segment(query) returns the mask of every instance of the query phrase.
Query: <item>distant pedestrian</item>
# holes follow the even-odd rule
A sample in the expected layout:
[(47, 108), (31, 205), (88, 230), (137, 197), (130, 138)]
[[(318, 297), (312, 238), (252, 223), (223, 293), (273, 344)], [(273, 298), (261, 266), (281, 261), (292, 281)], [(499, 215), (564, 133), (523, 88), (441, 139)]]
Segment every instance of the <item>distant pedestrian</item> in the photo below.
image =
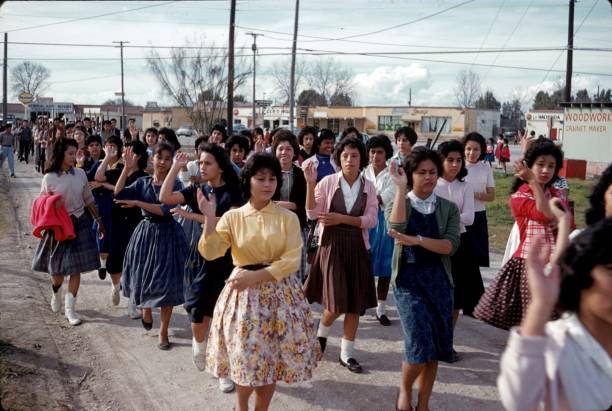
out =
[(492, 137), (487, 140), (486, 147), (486, 154), (484, 160), (484, 161), (488, 162), (490, 167), (492, 168), (493, 166), (493, 162), (495, 162), (495, 143)]
[(27, 165), (29, 162), (29, 157), (31, 149), (32, 141), (32, 130), (29, 126), (29, 122), (26, 120), (22, 120), (21, 126), (18, 130), (17, 134), (19, 143), (19, 161), (24, 161)]
[(298, 135), (298, 139), (300, 146), (300, 150), (298, 160), (300, 167), (304, 161), (311, 157), (315, 154), (314, 147), (315, 136), (317, 135), (316, 128), (309, 126), (302, 129)]
[(504, 141), (503, 134), (499, 134), (496, 144), (495, 152), (495, 156), (497, 160), (497, 162), (496, 169), (500, 169), (502, 168), (502, 164), (501, 160), (502, 156), (502, 150), (504, 145)]
[(506, 170), (507, 163), (511, 161), (511, 155), (508, 140), (509, 139), (505, 138), (503, 140), (503, 145), (501, 151), (500, 161), (503, 169), (504, 171), (504, 175), (507, 175), (507, 168)]
[(7, 160), (8, 164), (9, 173), (10, 177), (15, 177), (14, 164), (14, 154), (16, 147), (16, 139), (12, 132), (12, 124), (6, 124), (2, 127), (0, 127), (0, 171), (5, 159)]

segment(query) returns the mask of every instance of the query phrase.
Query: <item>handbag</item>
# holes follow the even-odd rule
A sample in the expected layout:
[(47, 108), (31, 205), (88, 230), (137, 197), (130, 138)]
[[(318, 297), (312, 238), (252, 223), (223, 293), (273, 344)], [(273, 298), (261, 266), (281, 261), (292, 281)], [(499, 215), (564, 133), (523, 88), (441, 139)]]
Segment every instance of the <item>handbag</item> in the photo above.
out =
[(308, 220), (308, 232), (306, 244), (307, 250), (306, 249), (307, 257), (307, 263), (312, 264), (314, 260), (318, 247), (318, 243), (319, 237), (316, 230), (317, 226), (317, 220)]

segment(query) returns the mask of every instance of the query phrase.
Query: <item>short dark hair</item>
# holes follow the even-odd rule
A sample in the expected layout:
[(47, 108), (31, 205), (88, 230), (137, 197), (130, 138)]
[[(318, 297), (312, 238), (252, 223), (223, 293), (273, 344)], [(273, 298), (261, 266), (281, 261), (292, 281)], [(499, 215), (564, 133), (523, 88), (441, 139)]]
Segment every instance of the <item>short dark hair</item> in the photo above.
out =
[(242, 135), (238, 134), (234, 134), (229, 138), (225, 144), (225, 149), (229, 156), (231, 151), (231, 150), (234, 145), (238, 145), (240, 149), (244, 150), (245, 156), (249, 153), (250, 149), (250, 142), (248, 138)]
[(172, 145), (165, 142), (161, 142), (156, 145), (154, 150), (154, 154), (159, 156), (163, 151), (167, 151), (172, 155), (170, 156), (174, 157), (175, 149)]
[(201, 137), (196, 138), (194, 145), (194, 147), (196, 151), (199, 150), (200, 144), (202, 144), (207, 142), (207, 138), (203, 136)]
[(341, 138), (345, 138), (348, 134), (352, 133), (356, 133), (357, 137), (361, 138), (361, 133), (356, 127), (350, 126), (352, 127), (346, 127), (348, 128), (344, 129), (341, 135)]
[(478, 143), (480, 147), (481, 151), (479, 158), (479, 161), (484, 159), (486, 154), (486, 143), (484, 137), (480, 134), (476, 132), (472, 132), (470, 133), (469, 133), (463, 138), (462, 143), (464, 147), (466, 146), (469, 141), (473, 141)]
[(76, 126), (75, 129), (75, 131), (78, 130), (82, 132), (87, 136), (87, 131), (85, 127), (83, 126)]
[(306, 126), (301, 130), (300, 131), (297, 137), (298, 137), (298, 141), (300, 145), (303, 145), (303, 141), (305, 136), (309, 134), (313, 135), (313, 143), (316, 138), (317, 134), (317, 131), (315, 127), (310, 126)]
[(374, 136), (369, 139), (366, 144), (366, 152), (369, 153), (371, 149), (378, 148), (382, 148), (385, 152), (385, 157), (388, 161), (393, 155), (393, 148), (389, 139), (386, 135), (382, 134)]
[(88, 146), (93, 143), (97, 143), (101, 145), (102, 145), (102, 140), (101, 136), (97, 135), (91, 135), (87, 137), (85, 141), (85, 145)]
[(263, 129), (261, 127), (257, 127), (253, 129), (254, 133), (253, 134), (259, 135), (263, 135), (264, 133)]
[(154, 133), (157, 137), (158, 135), (159, 134), (157, 129), (153, 127), (152, 127), (145, 129), (145, 136), (148, 133)]
[(430, 160), (435, 164), (437, 170), (438, 176), (442, 176), (443, 172), (443, 165), (439, 154), (435, 151), (429, 148), (422, 146), (420, 146), (413, 149), (410, 154), (406, 158), (404, 164), (404, 168), (407, 178), (407, 187), (412, 190), (413, 186), (413, 179), (412, 175), (413, 173), (423, 161)]
[(593, 268), (599, 265), (608, 265), (612, 263), (612, 254), (609, 247), (609, 240), (612, 236), (612, 216), (589, 226), (572, 240), (560, 259), (560, 266), (561, 282), (559, 304), (563, 310), (577, 312), (580, 307), (580, 296), (582, 291), (590, 288), (593, 284), (593, 279), (591, 275)]
[(115, 135), (111, 135), (106, 141), (105, 144), (115, 144), (117, 147), (117, 154), (119, 159), (121, 158), (123, 150), (123, 142), (120, 138)]
[(332, 130), (326, 128), (322, 128), (319, 132), (318, 136), (315, 136), (315, 138), (313, 148), (316, 154), (317, 152), (318, 154), (320, 144), (325, 140), (331, 140), (335, 142), (336, 138), (336, 137)]
[(133, 140), (126, 143), (124, 147), (132, 147), (134, 154), (139, 156), (137, 165), (139, 170), (143, 170), (147, 168), (148, 162), (148, 154), (146, 145), (142, 142), (138, 140)]
[(463, 182), (465, 177), (468, 173), (466, 166), (465, 156), (465, 152), (463, 144), (458, 140), (449, 140), (451, 141), (446, 141), (438, 145), (438, 149), (437, 150), (443, 160), (452, 152), (456, 152), (460, 153), (462, 163), (461, 168), (456, 177), (456, 179)]
[(103, 126), (107, 124), (111, 124), (111, 121), (109, 120), (104, 120), (102, 123)]
[(591, 225), (605, 218), (605, 194), (612, 182), (612, 164), (610, 164), (602, 174), (597, 182), (588, 198), (590, 206), (586, 213), (586, 224)]
[(174, 150), (174, 151), (178, 150), (182, 147), (181, 146), (180, 142), (179, 142), (175, 132), (170, 128), (168, 128), (164, 127), (159, 130), (158, 135), (158, 136), (163, 134), (164, 135), (166, 140), (169, 144), (173, 146)]
[(220, 124), (215, 124), (211, 129), (209, 135), (210, 135), (215, 131), (219, 131), (222, 135), (222, 142), (225, 142), (227, 138), (227, 132), (226, 127)]
[(69, 146), (78, 149), (78, 145), (75, 140), (63, 138), (58, 140), (54, 146), (52, 154), (50, 158), (47, 163), (47, 167), (45, 168), (44, 173), (59, 172), (63, 163), (65, 157), (65, 153)]
[(357, 138), (348, 137), (341, 140), (335, 147), (333, 154), (334, 161), (339, 168), (341, 164), (341, 155), (344, 150), (348, 147), (354, 148), (358, 150), (360, 154), (360, 170), (363, 170), (368, 164), (368, 158), (365, 146), (361, 140)]
[(250, 179), (263, 169), (268, 169), (274, 174), (277, 180), (277, 187), (274, 196), (279, 195), (282, 184), (282, 173), (279, 161), (276, 157), (266, 154), (261, 154), (257, 153), (250, 157), (245, 165), (241, 170), (240, 175), (240, 181), (244, 199), (249, 200), (251, 196), (251, 192)]
[[(86, 117), (82, 120), (85, 121), (92, 121), (91, 118), (87, 117)], [(39, 117), (41, 117), (40, 115)]]
[(110, 122), (111, 122), (115, 121), (114, 122), (118, 121), (114, 118), (112, 118), (111, 117)]
[(272, 146), (272, 155), (276, 157), (276, 151), (281, 142), (287, 142), (291, 145), (294, 152), (294, 156), (292, 160), (294, 161), (297, 159), (300, 150), (296, 136), (288, 130), (283, 130), (278, 132), (275, 136)]
[(394, 134), (395, 139), (396, 143), (398, 139), (399, 139), (400, 135), (404, 135), (409, 141), (412, 147), (413, 146), (415, 145), (418, 139), (418, 138), (417, 134), (413, 128), (408, 126), (404, 126), (397, 129)]
[[(71, 128), (74, 129), (75, 125), (74, 123), (67, 123), (65, 129), (67, 130)], [(29, 121), (24, 119), (24, 120), (21, 121)]]
[[(564, 156), (562, 151), (552, 140), (541, 138), (543, 139), (538, 139), (530, 144), (525, 153), (523, 160), (530, 169), (536, 161), (539, 156), (550, 155), (555, 158), (555, 170), (553, 175), (549, 182), (545, 185), (548, 187), (554, 183), (558, 179), (558, 174), (563, 165), (563, 160)], [(514, 193), (526, 182), (516, 177), (512, 183), (511, 192)]]
[(218, 145), (206, 143), (204, 143), (200, 151), (211, 154), (215, 159), (218, 165), (222, 172), (222, 178), (224, 183), (229, 187), (239, 187), (239, 179), (237, 174), (233, 167), (230, 159), (227, 153), (224, 148)]

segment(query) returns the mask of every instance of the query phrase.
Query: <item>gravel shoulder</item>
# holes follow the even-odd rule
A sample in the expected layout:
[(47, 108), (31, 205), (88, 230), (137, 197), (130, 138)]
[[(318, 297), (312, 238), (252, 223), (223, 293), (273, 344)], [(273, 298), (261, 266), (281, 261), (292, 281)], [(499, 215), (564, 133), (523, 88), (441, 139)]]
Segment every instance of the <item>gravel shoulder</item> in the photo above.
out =
[[(110, 303), (110, 278), (100, 282), (95, 272), (83, 274), (77, 304), (77, 311), (83, 320), (82, 326), (70, 327), (61, 313), (53, 314), (49, 307), (51, 289), (48, 275), (30, 271), (31, 259), (38, 240), (32, 237), (29, 220), (31, 205), (40, 188), (40, 179), (31, 166), (16, 164), (17, 179), (8, 179), (6, 169), (0, 171), (0, 203), (3, 211), (0, 220), (0, 408), (10, 410), (231, 410), (235, 397), (219, 392), (215, 378), (196, 370), (191, 361), (191, 334), (188, 318), (182, 307), (175, 307), (170, 332), (173, 348), (167, 352), (158, 351), (157, 343), (158, 312), (154, 313), (154, 328), (147, 333), (137, 321), (127, 319), (127, 303), (124, 298), (116, 308)], [(362, 375), (351, 374), (337, 363), (342, 327), (341, 321), (334, 324), (325, 356), (311, 381), (295, 385), (279, 384), (271, 410), (377, 410), (392, 409), (399, 382), (403, 345), (402, 333), (394, 306), (389, 309), (392, 327), (381, 327), (370, 311), (361, 319), (355, 355), (366, 370)], [(436, 410), (501, 410), (496, 385), (500, 356), (507, 340), (507, 332), (495, 329), (467, 317), (461, 317), (457, 328), (455, 345), (463, 360), (453, 365), (441, 363), (430, 407)], [(489, 282), (497, 269), (493, 268), (482, 273)]]

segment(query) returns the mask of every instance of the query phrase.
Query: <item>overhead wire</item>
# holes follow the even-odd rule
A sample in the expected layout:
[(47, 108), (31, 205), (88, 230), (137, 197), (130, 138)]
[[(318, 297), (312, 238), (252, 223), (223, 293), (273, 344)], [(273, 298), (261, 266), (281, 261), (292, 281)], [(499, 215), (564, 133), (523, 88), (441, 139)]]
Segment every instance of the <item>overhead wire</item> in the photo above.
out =
[[(503, 0), (500, 4), (499, 8), (498, 8), (494, 18), (489, 26), (488, 30), (484, 38), (483, 39), (479, 48), (482, 49), (486, 43), (491, 32), (501, 12), (506, 1), (507, 0)], [(476, 62), (479, 56), (478, 52), (474, 57), (472, 64)]]

